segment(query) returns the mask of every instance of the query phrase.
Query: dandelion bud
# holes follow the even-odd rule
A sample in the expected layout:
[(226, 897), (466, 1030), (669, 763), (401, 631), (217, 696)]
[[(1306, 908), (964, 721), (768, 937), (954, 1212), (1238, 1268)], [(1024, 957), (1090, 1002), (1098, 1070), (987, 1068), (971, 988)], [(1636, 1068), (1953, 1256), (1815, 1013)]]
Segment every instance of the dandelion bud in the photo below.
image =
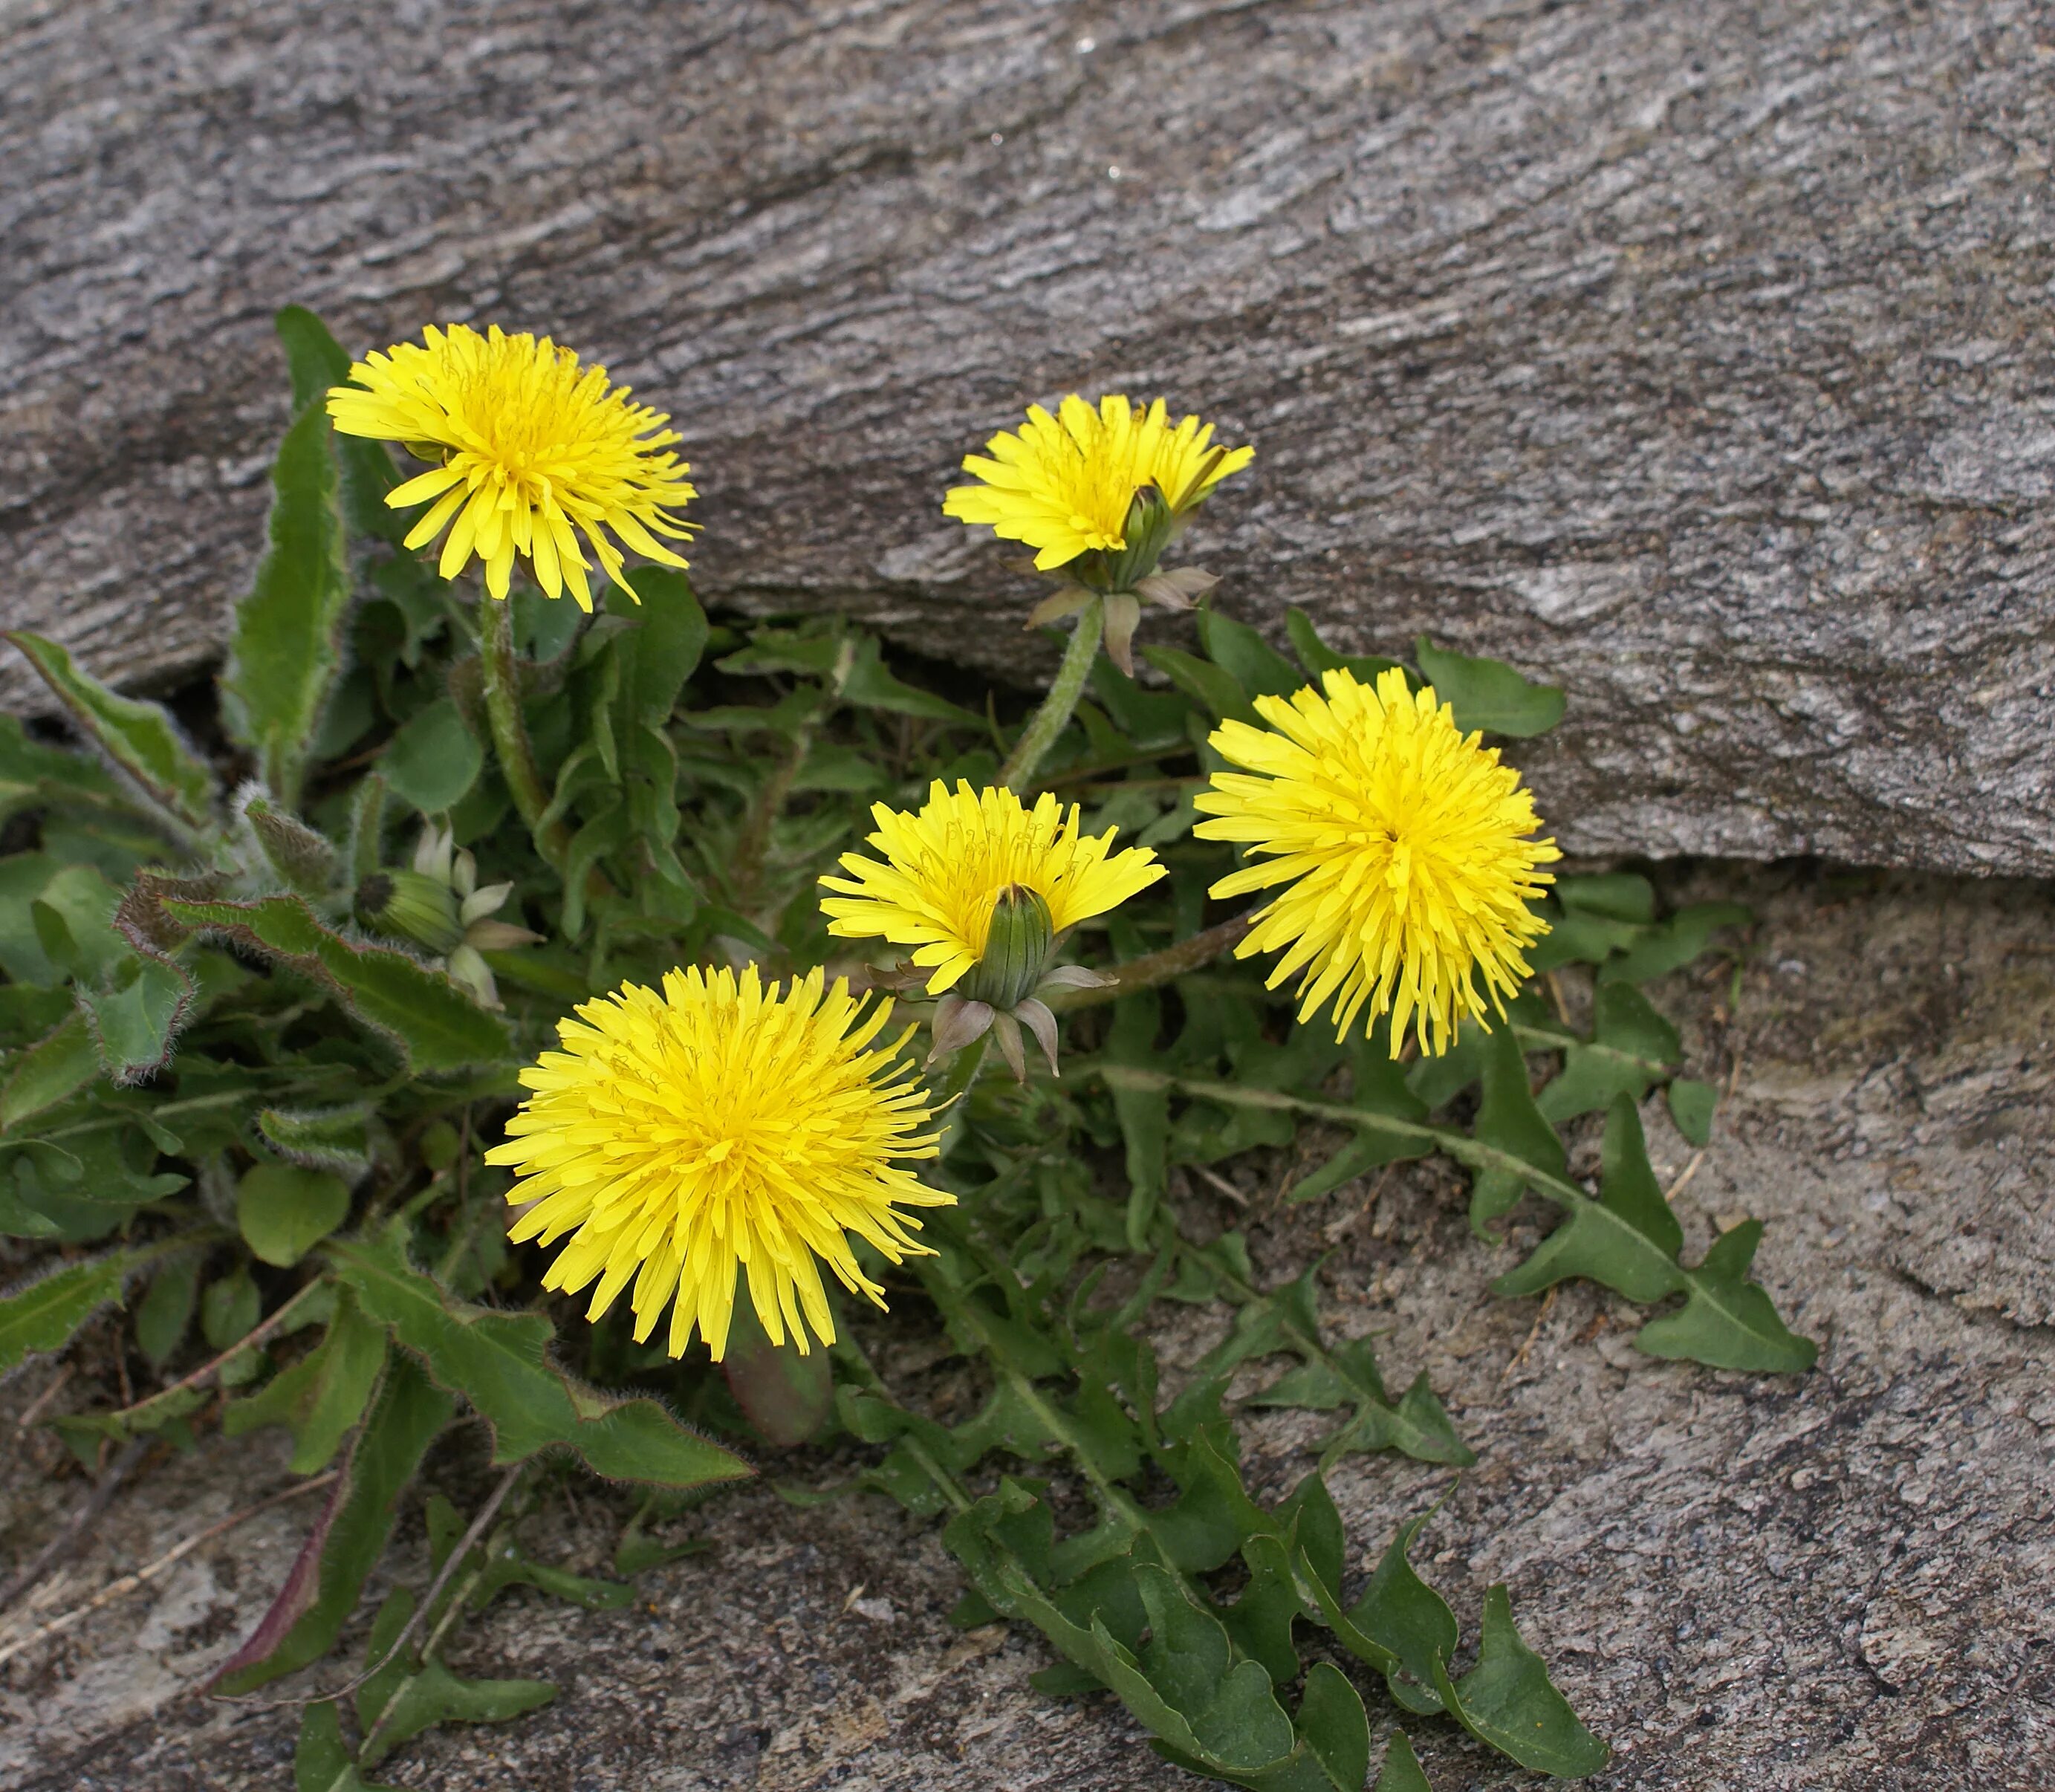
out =
[(959, 993), (968, 1001), (985, 1003), (995, 1009), (1006, 1012), (1031, 996), (1041, 978), (1055, 932), (1048, 902), (1032, 888), (1016, 882), (1000, 890), (996, 898), (982, 956), (959, 987)]
[(1104, 587), (1113, 593), (1128, 593), (1154, 571), (1172, 535), (1177, 513), (1153, 484), (1139, 488), (1130, 499), (1122, 532), (1123, 546), (1105, 555)]
[(438, 956), (448, 954), (463, 941), (464, 933), (455, 896), (449, 886), (431, 874), (408, 870), (385, 870), (374, 874), (361, 882), (354, 900), (358, 917), (365, 924), (385, 934), (412, 941)]

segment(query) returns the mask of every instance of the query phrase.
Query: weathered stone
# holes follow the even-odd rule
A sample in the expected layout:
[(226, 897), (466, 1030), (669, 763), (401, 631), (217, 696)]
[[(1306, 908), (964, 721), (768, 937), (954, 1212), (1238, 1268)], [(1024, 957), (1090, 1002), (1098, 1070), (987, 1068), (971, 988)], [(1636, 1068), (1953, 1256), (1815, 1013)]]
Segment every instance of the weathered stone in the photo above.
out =
[[(1276, 1176), (1235, 1164), (1247, 1207), (1198, 1184), (1174, 1193), (1192, 1226), (1245, 1226), (1266, 1282), (1321, 1258), (1323, 1319), (1345, 1334), (1373, 1333), (1394, 1385), (1424, 1368), (1480, 1457), (1422, 1537), (1421, 1565), (1464, 1612), (1504, 1579), (1524, 1633), (1617, 1758), (1594, 1792), (2026, 1792), (2055, 1783), (2055, 1680), (2046, 1605), (2055, 1555), (2055, 1212), (2044, 1143), (2055, 1128), (2055, 890), (1721, 870), (1672, 886), (1679, 895), (1745, 897), (1765, 917), (1736, 986), (1726, 971), (1661, 993), (1686, 1024), (1689, 1068), (1731, 1088), (1702, 1160), (1650, 1104), (1649, 1139), (1695, 1252), (1737, 1213), (1768, 1221), (1760, 1272), (1792, 1324), (1823, 1342), (1819, 1370), (1793, 1379), (1735, 1375), (1649, 1360), (1630, 1345), (1635, 1312), (1580, 1284), (1544, 1302), (1493, 1301), (1486, 1286), (1514, 1256), (1470, 1239), (1457, 1178), (1426, 1165), (1296, 1209), (1276, 1206)], [(1196, 1783), (1154, 1760), (1118, 1707), (1045, 1701), (1024, 1683), (1047, 1659), (1037, 1638), (1000, 1627), (960, 1634), (945, 1621), (960, 1585), (932, 1531), (870, 1496), (800, 1512), (763, 1488), (719, 1498), (699, 1520), (716, 1549), (649, 1576), (632, 1608), (594, 1615), (519, 1591), (459, 1635), (460, 1669), (559, 1679), (559, 1703), (507, 1729), (440, 1729), (411, 1744), (377, 1776), (427, 1792), (670, 1792), (862, 1786), (897, 1792), (1163, 1792)], [(282, 1575), (306, 1509), (285, 1507), (187, 1559), (173, 1577), (0, 1669), (0, 1786), (30, 1792), (263, 1792), (286, 1785), (297, 1714), (211, 1706), (190, 1694), (234, 1647)], [(284, 1479), (268, 1435), (165, 1464), (124, 1499), (30, 1621), (49, 1616)], [(1452, 1478), (1418, 1464), (1359, 1456), (1330, 1476), (1359, 1567)], [(581, 1481), (530, 1523), (540, 1557), (602, 1572), (624, 1506)], [(40, 1478), (30, 1444), (4, 1465), (5, 1538), (18, 1553), (46, 1537), (76, 1491)], [(1410, 1725), (1437, 1786), (1502, 1792), (1532, 1784), (1431, 1723)], [(1278, 1490), (1308, 1467), (1316, 1415), (1248, 1419), (1253, 1483)], [(430, 1478), (467, 1508), (490, 1486), (475, 1439), (440, 1453)], [(1172, 1372), (1199, 1353), (1220, 1317), (1199, 1312), (1162, 1340)], [(395, 1570), (422, 1584), (419, 1506), (411, 1504)], [(825, 1480), (853, 1466), (800, 1455), (787, 1472)], [(1360, 1678), (1380, 1736), (1396, 1712), (1368, 1676)], [(306, 1691), (341, 1683), (341, 1661), (309, 1671)], [(6, 1392), (10, 1421), (36, 1389), (26, 1378)], [(1545, 1222), (1523, 1208), (1516, 1245)]]
[[(1503, 0), (1012, 5), (999, 0), (579, 6), (92, 0), (12, 9), (1, 71), (0, 515), (10, 561), (0, 615), (76, 642), (94, 665), (134, 683), (188, 670), (215, 653), (261, 535), (264, 463), (285, 418), (270, 310), (310, 302), (358, 350), (457, 317), (554, 330), (678, 416), (704, 485), (697, 570), (712, 597), (755, 607), (842, 606), (935, 652), (1005, 669), (1040, 650), (1012, 631), (1031, 593), (937, 505), (956, 460), (1031, 399), (1104, 387), (1170, 394), (1261, 449), (1193, 538), (1229, 610), (1271, 627), (1297, 602), (1353, 649), (1390, 648), (1421, 630), (1568, 682), (1571, 720), (1532, 765), (1551, 823), (1577, 850), (1830, 855), (1855, 862), (2055, 872), (2055, 418), (2047, 396), (2055, 37), (2032, 2), (1506, 5)], [(30, 701), (18, 664), (0, 697)]]

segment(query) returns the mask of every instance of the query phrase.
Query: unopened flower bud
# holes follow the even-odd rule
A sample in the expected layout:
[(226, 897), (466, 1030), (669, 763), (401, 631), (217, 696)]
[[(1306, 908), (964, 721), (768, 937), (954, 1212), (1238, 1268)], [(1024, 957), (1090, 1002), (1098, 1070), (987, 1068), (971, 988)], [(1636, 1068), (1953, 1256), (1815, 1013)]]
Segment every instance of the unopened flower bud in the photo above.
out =
[(1105, 555), (1105, 590), (1116, 593), (1131, 592), (1139, 582), (1154, 571), (1173, 533), (1177, 515), (1156, 487), (1149, 484), (1137, 491), (1130, 501), (1122, 534), (1124, 546)]
[(358, 917), (365, 924), (386, 935), (410, 940), (439, 956), (449, 953), (463, 941), (463, 932), (455, 896), (448, 884), (429, 874), (409, 870), (386, 870), (373, 874), (360, 884), (354, 900)]
[(1048, 904), (1036, 890), (1016, 883), (1000, 891), (995, 904), (983, 953), (977, 965), (960, 981), (956, 992), (968, 1001), (984, 1004), (1006, 1012), (1031, 996), (1040, 980), (1053, 939), (1053, 924)]

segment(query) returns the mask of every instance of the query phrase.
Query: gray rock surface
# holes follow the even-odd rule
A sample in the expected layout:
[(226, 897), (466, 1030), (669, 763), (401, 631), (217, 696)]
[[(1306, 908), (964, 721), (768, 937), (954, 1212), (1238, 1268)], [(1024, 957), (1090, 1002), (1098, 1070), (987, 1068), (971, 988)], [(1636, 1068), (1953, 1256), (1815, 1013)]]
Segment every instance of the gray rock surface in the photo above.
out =
[[(1246, 1210), (1197, 1186), (1180, 1196), (1193, 1226), (1244, 1223), (1266, 1276), (1292, 1275), (1324, 1251), (1323, 1315), (1345, 1333), (1377, 1332), (1388, 1375), (1426, 1371), (1481, 1458), (1425, 1535), (1422, 1558), (1461, 1611), (1502, 1577), (1527, 1635), (1618, 1758), (1594, 1792), (2040, 1792), (2055, 1781), (2055, 1199), (2044, 1147), (2055, 1126), (2055, 890), (2047, 886), (1726, 870), (1670, 881), (1678, 894), (1745, 896), (1765, 917), (1744, 963), (1663, 993), (1687, 1025), (1690, 1067), (1731, 1090), (1702, 1160), (1651, 1109), (1651, 1144), (1695, 1245), (1739, 1212), (1768, 1219), (1761, 1272), (1793, 1324), (1823, 1340), (1820, 1368), (1803, 1379), (1754, 1378), (1652, 1361), (1631, 1348), (1631, 1313), (1583, 1285), (1544, 1304), (1493, 1301), (1485, 1285), (1513, 1257), (1470, 1241), (1454, 1177), (1422, 1167), (1280, 1212), (1272, 1166), (1240, 1165)], [(699, 1792), (842, 1786), (882, 1792), (1150, 1792), (1193, 1783), (1151, 1758), (1117, 1708), (1041, 1700), (1023, 1682), (1047, 1657), (1031, 1635), (948, 1628), (957, 1580), (932, 1533), (874, 1499), (799, 1512), (763, 1487), (716, 1501), (700, 1521), (716, 1550), (648, 1577), (632, 1608), (590, 1615), (519, 1592), (462, 1636), (460, 1668), (559, 1678), (560, 1703), (508, 1728), (436, 1731), (397, 1755), (379, 1777), (424, 1792)], [(305, 1513), (287, 1506), (190, 1557), (171, 1577), (0, 1668), (0, 1785), (18, 1792), (266, 1792), (288, 1786), (294, 1715), (209, 1705), (188, 1694), (235, 1645), (282, 1574)], [(80, 1602), (116, 1575), (284, 1481), (282, 1452), (216, 1440), (152, 1474), (115, 1510), (32, 1619)], [(1356, 1457), (1331, 1477), (1361, 1564), (1450, 1479), (1418, 1464)], [(537, 1553), (588, 1569), (603, 1563), (621, 1514), (584, 1482), (530, 1522)], [(30, 1446), (6, 1458), (0, 1536), (17, 1552), (49, 1533), (69, 1493), (36, 1474)], [(1414, 1727), (1438, 1792), (1530, 1786), (1434, 1725)], [(1286, 1485), (1305, 1467), (1310, 1417), (1278, 1414), (1254, 1427), (1258, 1482)], [(474, 1443), (459, 1440), (433, 1478), (463, 1504), (489, 1486)], [(1171, 1361), (1189, 1361), (1209, 1340), (1201, 1316), (1162, 1341)], [(420, 1522), (410, 1515), (400, 1569), (419, 1577)], [(789, 1466), (803, 1480), (838, 1468), (802, 1455)], [(18, 1413), (36, 1384), (20, 1380), (2, 1395)]]
[[(1578, 850), (1787, 854), (1989, 871), (2055, 872), (2055, 412), (2049, 401), (2055, 29), (2035, 0), (1707, 0), (1691, 6), (1528, 0), (709, 0), (689, 6), (345, 0), (14, 0), (0, 17), (0, 523), (8, 559), (0, 616), (72, 640), (101, 669), (138, 681), (187, 672), (219, 649), (226, 604), (249, 578), (282, 397), (266, 320), (286, 301), (318, 306), (359, 350), (457, 317), (554, 330), (678, 416), (703, 480), (698, 570), (710, 595), (758, 607), (844, 606), (942, 656), (1018, 669), (1028, 586), (937, 507), (956, 460), (1032, 397), (1122, 388), (1202, 409), (1261, 454), (1194, 538), (1229, 610), (1272, 626), (1297, 602), (1352, 648), (1390, 647), (1419, 630), (1564, 680), (1572, 720), (1532, 765), (1546, 815)], [(30, 701), (11, 665), (0, 698)]]

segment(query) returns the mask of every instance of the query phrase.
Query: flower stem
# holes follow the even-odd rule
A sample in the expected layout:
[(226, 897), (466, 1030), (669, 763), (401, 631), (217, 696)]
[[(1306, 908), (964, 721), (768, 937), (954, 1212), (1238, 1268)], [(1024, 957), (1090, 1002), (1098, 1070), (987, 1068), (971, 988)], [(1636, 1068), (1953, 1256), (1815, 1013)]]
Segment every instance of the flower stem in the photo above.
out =
[(1000, 783), (1019, 795), (1031, 787), (1035, 770), (1074, 712), (1097, 656), (1103, 630), (1104, 601), (1095, 596), (1079, 614), (1059, 669), (1044, 699), (1014, 747), (1001, 771)]
[(549, 802), (522, 714), (518, 661), (512, 634), (511, 601), (481, 594), (478, 604), (478, 628), (483, 692), (496, 757), (507, 789), (546, 861), (560, 869), (570, 839), (561, 820), (538, 826)]
[(1252, 927), (1256, 911), (1249, 911), (1166, 948), (1126, 962), (1113, 970), (1114, 982), (1099, 987), (1055, 990), (1043, 999), (1052, 1010), (1063, 1012), (1113, 1001), (1122, 997), (1158, 986), (1199, 969), (1239, 944)]
[(990, 1036), (985, 1033), (954, 1054), (937, 1096), (936, 1107), (943, 1113), (941, 1135), (936, 1162), (938, 1166), (949, 1157), (963, 1131), (968, 1094), (982, 1064)]

